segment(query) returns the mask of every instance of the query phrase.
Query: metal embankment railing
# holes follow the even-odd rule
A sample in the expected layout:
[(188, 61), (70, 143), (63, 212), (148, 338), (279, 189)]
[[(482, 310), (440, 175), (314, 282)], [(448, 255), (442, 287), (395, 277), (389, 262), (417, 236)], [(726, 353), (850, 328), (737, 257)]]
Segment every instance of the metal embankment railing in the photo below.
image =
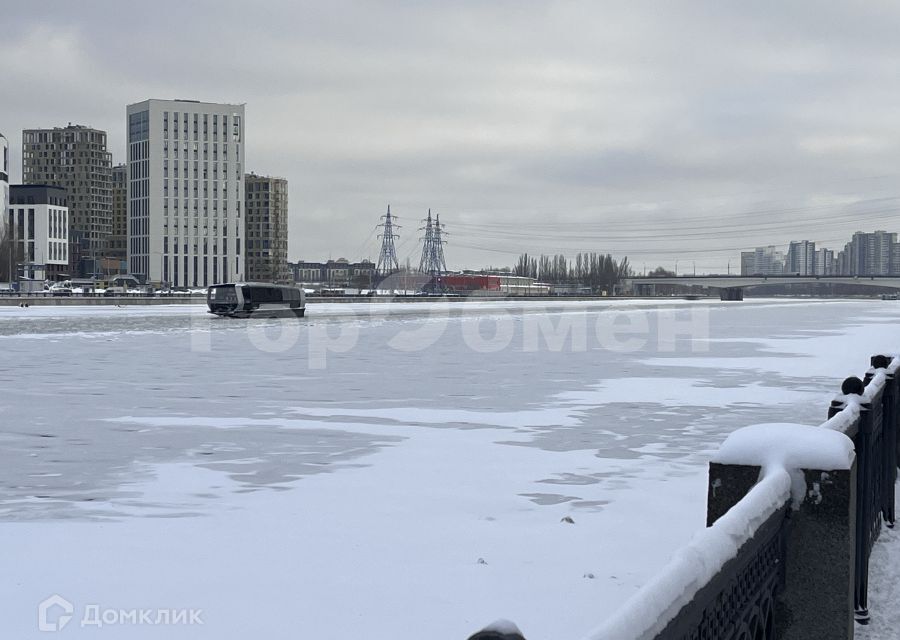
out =
[(787, 515), (788, 507), (786, 503), (760, 526), (753, 537), (741, 548), (735, 558), (729, 560), (715, 576), (695, 594), (672, 621), (654, 637), (669, 638), (706, 638), (713, 639), (774, 638), (774, 607), (777, 597), (784, 585), (785, 547), (789, 522)]
[[(870, 554), (883, 526), (895, 526), (895, 494), (900, 458), (900, 357), (874, 356), (863, 380), (848, 377), (828, 409), (828, 420), (819, 427), (786, 424), (749, 426), (735, 441), (750, 445), (747, 459), (733, 459), (734, 445), (724, 454), (733, 434), (710, 464), (708, 525), (612, 617), (590, 633), (587, 640), (759, 640), (785, 639), (852, 640), (854, 624), (869, 624), (868, 581)], [(503, 621), (474, 634), (469, 640), (525, 640), (513, 623)]]
[(856, 484), (857, 488), (854, 605), (856, 621), (862, 624), (869, 624), (868, 595), (869, 560), (874, 545), (880, 534), (883, 522), (893, 528), (895, 520), (895, 488), (897, 476), (897, 407), (900, 391), (897, 373), (899, 360), (879, 355), (872, 358), (872, 365), (863, 380), (853, 377), (846, 379), (842, 385), (842, 395), (832, 401), (829, 411), (829, 419), (844, 410), (852, 401), (858, 403), (860, 409), (858, 417), (849, 424), (845, 434), (852, 438), (857, 456)]
[[(900, 461), (900, 388), (900, 358), (890, 359), (885, 355), (873, 356), (871, 362), (872, 366), (866, 374), (864, 382), (867, 386), (875, 378), (878, 371), (883, 370), (885, 377), (882, 404), (882, 432), (883, 446), (875, 448), (881, 460), (881, 495), (882, 499), (880, 507), (883, 519), (889, 528), (894, 528), (896, 517), (896, 486)], [(894, 442), (898, 446), (889, 446)]]

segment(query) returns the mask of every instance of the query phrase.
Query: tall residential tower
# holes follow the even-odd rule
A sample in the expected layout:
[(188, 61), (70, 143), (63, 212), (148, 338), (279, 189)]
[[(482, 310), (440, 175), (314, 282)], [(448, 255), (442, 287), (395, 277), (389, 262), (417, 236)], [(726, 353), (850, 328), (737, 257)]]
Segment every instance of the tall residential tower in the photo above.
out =
[(111, 178), (112, 191), (111, 234), (109, 238), (105, 269), (108, 273), (116, 273), (120, 272), (121, 263), (127, 261), (127, 167), (124, 163), (112, 167)]
[(246, 207), (245, 205), (246, 279), (252, 281), (284, 283), (293, 281), (288, 265), (288, 184), (286, 179), (246, 174), (245, 181)]
[(23, 131), (23, 184), (50, 185), (66, 189), (69, 214), (70, 268), (78, 275), (84, 276), (99, 273), (101, 260), (106, 250), (111, 228), (112, 199), (111, 192), (111, 155), (107, 150), (107, 135), (104, 131), (80, 125), (71, 125), (49, 129), (27, 129)]
[(816, 274), (816, 247), (815, 243), (807, 240), (790, 242), (784, 266), (784, 270), (785, 274), (806, 276)]
[(244, 105), (204, 103), (190, 100), (150, 100), (127, 106), (128, 202), (128, 260), (130, 270), (152, 282), (159, 282), (181, 287), (204, 286), (218, 282), (243, 280), (245, 271), (242, 243), (244, 232)]

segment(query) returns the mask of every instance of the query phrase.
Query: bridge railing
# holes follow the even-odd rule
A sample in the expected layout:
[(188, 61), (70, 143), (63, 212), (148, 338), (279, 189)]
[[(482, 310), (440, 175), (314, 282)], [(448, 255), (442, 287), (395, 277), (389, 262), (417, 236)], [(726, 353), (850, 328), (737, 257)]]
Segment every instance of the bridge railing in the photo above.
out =
[[(855, 624), (868, 624), (868, 573), (871, 551), (884, 523), (891, 528), (895, 520), (895, 492), (900, 454), (900, 358), (874, 356), (864, 379), (848, 378), (829, 408), (827, 421), (817, 427), (793, 424), (756, 425), (735, 431), (726, 440), (709, 465), (707, 526), (612, 617), (591, 632), (585, 640), (757, 640), (786, 639), (845, 640), (853, 638)], [(510, 622), (475, 633), (471, 640), (523, 640), (524, 635)]]

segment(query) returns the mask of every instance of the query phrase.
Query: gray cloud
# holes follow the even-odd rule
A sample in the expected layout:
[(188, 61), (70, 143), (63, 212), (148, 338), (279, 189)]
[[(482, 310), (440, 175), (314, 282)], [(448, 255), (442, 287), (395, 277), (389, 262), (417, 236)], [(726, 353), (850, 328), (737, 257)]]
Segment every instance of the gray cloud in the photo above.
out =
[[(886, 2), (623, 3), (581, 2), (366, 2), (302, 3), (162, 2), (128, 4), (105, 2), (8, 3), (0, 52), (6, 74), (0, 126), (12, 143), (17, 167), (21, 128), (78, 122), (108, 129), (115, 159), (124, 159), (124, 105), (152, 96), (247, 103), (247, 168), (290, 180), (292, 258), (374, 257), (378, 250), (371, 231), (389, 201), (404, 223), (401, 254), (415, 255), (418, 221), (429, 206), (440, 213), (451, 234), (447, 254), (452, 267), (512, 263), (519, 250), (610, 250), (671, 267), (674, 259), (696, 260), (699, 268), (722, 269), (742, 246), (809, 238), (836, 247), (856, 229), (895, 229), (890, 207), (850, 206), (856, 200), (896, 195), (900, 144), (896, 131), (899, 6)], [(719, 228), (718, 235), (683, 230), (702, 226)], [(810, 212), (794, 216), (778, 212), (797, 208)]]

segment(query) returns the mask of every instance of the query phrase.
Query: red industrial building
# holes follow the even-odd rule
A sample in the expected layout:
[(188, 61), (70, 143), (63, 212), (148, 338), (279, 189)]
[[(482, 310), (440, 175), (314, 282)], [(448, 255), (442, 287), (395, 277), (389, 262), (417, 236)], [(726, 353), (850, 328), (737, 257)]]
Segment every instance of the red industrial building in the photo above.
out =
[(456, 273), (439, 276), (440, 285), (444, 290), (454, 292), (487, 295), (493, 293), (499, 295), (547, 295), (551, 292), (549, 285), (537, 282), (531, 278), (507, 274)]

